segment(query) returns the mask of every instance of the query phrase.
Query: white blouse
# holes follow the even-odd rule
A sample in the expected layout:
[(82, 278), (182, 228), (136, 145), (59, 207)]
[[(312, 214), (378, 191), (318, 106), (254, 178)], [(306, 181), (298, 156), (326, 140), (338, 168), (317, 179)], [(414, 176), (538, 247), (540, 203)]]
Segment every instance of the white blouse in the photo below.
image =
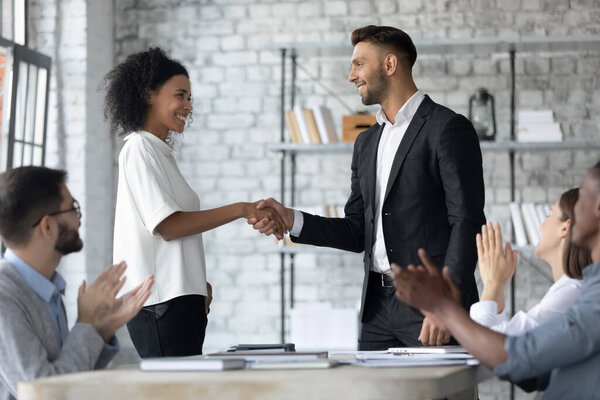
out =
[(560, 279), (551, 286), (539, 304), (536, 305), (527, 312), (519, 311), (509, 320), (505, 310), (499, 314), (496, 301), (481, 301), (472, 305), (470, 309), (470, 316), (475, 322), (507, 335), (514, 336), (519, 336), (556, 317), (566, 312), (578, 296), (582, 285), (582, 281), (563, 275)]
[(155, 282), (150, 296), (145, 305), (157, 304), (182, 295), (193, 294), (207, 295), (205, 259), (202, 237), (201, 233), (166, 242), (154, 229), (167, 217), (178, 211), (200, 211), (200, 199), (186, 182), (177, 165), (172, 153), (173, 149), (159, 138), (149, 132), (139, 131), (125, 137), (126, 142), (119, 156), (119, 175), (114, 230), (113, 259), (114, 264), (124, 259), (128, 266), (125, 274), (127, 279), (122, 292), (130, 290), (139, 284), (147, 275), (155, 274)]

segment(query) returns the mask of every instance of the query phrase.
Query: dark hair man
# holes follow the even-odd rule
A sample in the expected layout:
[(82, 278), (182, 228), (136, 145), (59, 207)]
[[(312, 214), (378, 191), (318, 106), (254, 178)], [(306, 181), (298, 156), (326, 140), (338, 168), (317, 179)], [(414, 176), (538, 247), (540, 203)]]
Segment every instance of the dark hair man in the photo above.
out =
[(420, 255), (424, 266), (410, 266), (405, 270), (394, 265), (394, 282), (398, 298), (410, 304), (433, 314), (445, 323), (459, 343), (484, 364), (493, 369), (497, 375), (507, 378), (514, 382), (526, 382), (529, 388), (545, 390), (543, 399), (590, 399), (598, 397), (598, 373), (600, 366), (600, 161), (589, 172), (580, 187), (578, 200), (574, 207), (575, 223), (572, 229), (572, 243), (590, 250), (593, 263), (582, 270), (583, 283), (580, 295), (566, 313), (521, 336), (507, 336), (477, 324), (469, 316), (455, 301), (459, 293), (448, 273), (448, 269), (444, 268), (443, 278), (436, 266), (421, 248)]
[(150, 293), (153, 277), (148, 277), (138, 287), (119, 298), (115, 298), (124, 283), (125, 262), (115, 265), (104, 271), (89, 287), (84, 280), (78, 291), (78, 319), (69, 333), (62, 297), (66, 283), (56, 270), (63, 255), (81, 250), (83, 243), (78, 234), (81, 212), (78, 202), (72, 197), (65, 183), (66, 172), (42, 167), (21, 167), (0, 174), (0, 234), (7, 248), (0, 262), (0, 399), (14, 399), (17, 395), (17, 382), (48, 376), (104, 368), (120, 348), (114, 335), (116, 330), (137, 314)]
[[(412, 68), (417, 57), (416, 48), (408, 35), (399, 29), (382, 26), (366, 26), (352, 32), (353, 53), (349, 81), (356, 86), (364, 104), (380, 104), (381, 108), (377, 115), (377, 123), (359, 135), (355, 143), (351, 169), (351, 194), (345, 206), (345, 218), (324, 218), (285, 208), (271, 198), (260, 203), (258, 207), (268, 206), (276, 208), (283, 216), (293, 241), (365, 253), (359, 350), (375, 350), (401, 346), (440, 345), (450, 342), (449, 332), (440, 322), (395, 299), (390, 270), (390, 263), (407, 265), (418, 261), (417, 250), (424, 247), (438, 263), (448, 265), (463, 294), (462, 305), (466, 308), (479, 299), (474, 277), (476, 261), (476, 246), (472, 239), (484, 223), (484, 191), (481, 150), (472, 124), (464, 117), (434, 102), (417, 88), (412, 76)], [(253, 227), (266, 234), (271, 234), (274, 228), (265, 221), (257, 221)]]

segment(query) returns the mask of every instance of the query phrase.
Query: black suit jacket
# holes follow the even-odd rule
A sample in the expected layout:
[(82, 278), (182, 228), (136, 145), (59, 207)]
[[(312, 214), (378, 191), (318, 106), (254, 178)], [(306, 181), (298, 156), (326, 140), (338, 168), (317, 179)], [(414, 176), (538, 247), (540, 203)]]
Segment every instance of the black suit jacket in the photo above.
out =
[[(474, 274), (477, 259), (475, 237), (484, 222), (484, 188), (481, 152), (476, 132), (468, 119), (434, 102), (426, 95), (407, 129), (393, 161), (381, 215), (388, 260), (402, 266), (421, 264), (416, 250), (423, 247), (438, 266), (449, 265), (453, 278), (461, 291), (465, 309), (478, 300)], [(369, 296), (367, 290), (374, 238), (375, 192), (377, 151), (383, 126), (376, 124), (360, 134), (355, 142), (352, 161), (351, 194), (346, 204), (344, 218), (325, 218), (304, 213), (304, 224), (299, 237), (292, 237), (292, 241), (364, 253), (364, 265), (365, 275), (362, 294), (361, 319)]]

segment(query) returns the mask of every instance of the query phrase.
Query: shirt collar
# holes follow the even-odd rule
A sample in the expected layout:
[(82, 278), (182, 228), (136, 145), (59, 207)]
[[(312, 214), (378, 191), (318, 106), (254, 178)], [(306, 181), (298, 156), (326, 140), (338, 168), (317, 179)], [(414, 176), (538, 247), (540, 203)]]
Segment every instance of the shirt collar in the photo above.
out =
[(140, 135), (149, 140), (152, 144), (166, 155), (168, 156), (172, 154), (173, 148), (168, 144), (155, 135), (151, 133), (146, 131), (140, 130), (141, 131), (134, 132), (126, 136), (124, 139), (126, 141), (130, 139), (135, 135)]
[(62, 276), (57, 272), (55, 272), (51, 280), (49, 280), (15, 254), (10, 248), (7, 248), (3, 258), (12, 265), (22, 277), (28, 286), (44, 301), (49, 302), (56, 293), (65, 294), (66, 283)]
[(401, 108), (397, 113), (395, 117), (395, 123), (393, 124), (388, 120), (382, 108), (376, 113), (377, 122), (381, 125), (384, 123), (394, 126), (396, 126), (405, 122), (410, 122), (414, 116), (418, 108), (423, 100), (425, 96), (421, 90), (417, 90)]

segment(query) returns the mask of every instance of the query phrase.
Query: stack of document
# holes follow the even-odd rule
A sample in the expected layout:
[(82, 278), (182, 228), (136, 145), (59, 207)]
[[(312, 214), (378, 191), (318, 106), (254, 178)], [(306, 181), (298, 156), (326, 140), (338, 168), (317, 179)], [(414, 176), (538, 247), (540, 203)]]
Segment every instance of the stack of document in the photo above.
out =
[(306, 360), (327, 359), (328, 355), (328, 351), (312, 352), (295, 352), (283, 351), (275, 352), (267, 350), (262, 351), (257, 350), (255, 351), (218, 352), (209, 354), (205, 357), (209, 359), (215, 358), (219, 359), (226, 358), (238, 358), (243, 359), (247, 362), (261, 361), (265, 360), (276, 361), (299, 361)]
[(552, 110), (522, 110), (518, 112), (518, 121), (517, 140), (520, 142), (560, 142), (563, 140), (561, 128), (559, 123), (555, 122)]
[(244, 360), (247, 368), (256, 369), (304, 369), (327, 368), (333, 367), (338, 364), (334, 361), (328, 359), (328, 352), (324, 351), (314, 352), (279, 351), (265, 350), (256, 350), (252, 351), (246, 351), (224, 352), (214, 353), (207, 355), (207, 359), (223, 359), (232, 358)]
[(230, 347), (226, 352), (236, 352), (251, 351), (274, 352), (295, 352), (295, 343), (276, 343), (274, 344), (240, 344)]
[(435, 366), (468, 365), (478, 365), (479, 362), (475, 359), (462, 348), (457, 346), (443, 346), (437, 347), (432, 347), (391, 348), (386, 351), (370, 351), (358, 352), (356, 356), (356, 361), (353, 365), (366, 367), (383, 368), (414, 367)]
[(191, 357), (175, 357), (153, 358), (143, 359), (140, 363), (140, 369), (143, 371), (217, 371), (239, 369), (245, 368), (246, 362), (243, 358), (217, 358), (209, 359), (202, 356), (193, 356)]

